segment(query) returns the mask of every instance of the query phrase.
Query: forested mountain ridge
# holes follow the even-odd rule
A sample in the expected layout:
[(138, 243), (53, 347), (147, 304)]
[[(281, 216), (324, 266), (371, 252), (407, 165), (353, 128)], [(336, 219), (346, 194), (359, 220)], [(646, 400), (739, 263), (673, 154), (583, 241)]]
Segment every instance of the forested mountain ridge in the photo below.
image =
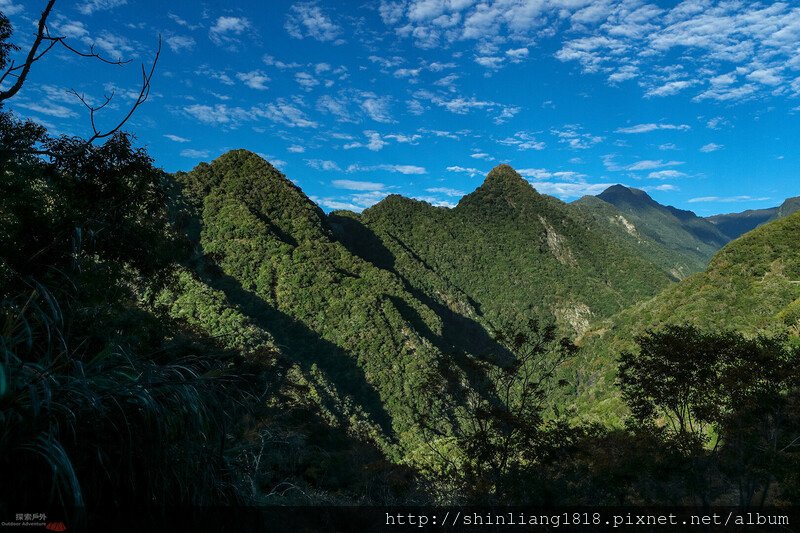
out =
[[(479, 188), (466, 196), (452, 209), (435, 208), (423, 202), (391, 197), (366, 210), (357, 218), (378, 237), (396, 255), (406, 250), (440, 278), (455, 286), (474, 300), (490, 321), (515, 319), (531, 312), (543, 319), (555, 319), (566, 330), (579, 333), (596, 317), (609, 316), (630, 303), (654, 294), (670, 282), (669, 276), (626, 244), (608, 235), (607, 231), (577, 210), (555, 198), (540, 194), (508, 165), (501, 165), (492, 170)], [(412, 280), (414, 276), (409, 270), (404, 276)]]
[(710, 222), (718, 227), (726, 235), (731, 239), (735, 239), (744, 234), (767, 222), (782, 218), (800, 210), (800, 197), (793, 197), (785, 200), (781, 205), (776, 207), (756, 210), (747, 210), (743, 212), (716, 215), (705, 218)]
[[(632, 349), (636, 338), (650, 330), (685, 324), (711, 331), (735, 330), (751, 336), (761, 335), (774, 336), (788, 335), (790, 342), (797, 343), (800, 336), (800, 250), (796, 245), (800, 232), (800, 212), (764, 225), (732, 241), (715, 255), (707, 269), (667, 288), (653, 298), (638, 303), (605, 321), (600, 321), (581, 339), (583, 364), (595, 369), (606, 385), (598, 384), (598, 390), (613, 390), (612, 383), (617, 377), (613, 354)], [(616, 412), (622, 400), (607, 398), (610, 413)], [(606, 371), (597, 370), (605, 365)]]
[[(601, 215), (621, 229), (637, 240), (641, 240), (642, 251), (656, 262), (665, 267), (679, 280), (695, 272), (703, 270), (714, 253), (730, 240), (714, 225), (691, 212), (662, 205), (655, 201), (644, 191), (619, 185), (613, 185), (595, 197), (584, 197), (573, 204), (596, 215)], [(599, 200), (614, 207), (620, 212), (615, 216), (606, 215), (607, 208), (598, 202)]]
[[(386, 258), (360, 258), (334, 237), (347, 220), (334, 217), (328, 218), (294, 184), (258, 155), (238, 149), (176, 177), (193, 202), (200, 226), (199, 253), (221, 270), (214, 279), (230, 299), (244, 306), (272, 332), (285, 355), (299, 365), (307, 379), (315, 384), (321, 406), (352, 433), (377, 444), (391, 457), (399, 461), (424, 453), (418, 417), (444, 398), (456, 407), (462, 380), (489, 402), (494, 402), (487, 380), (487, 368), (512, 357), (476, 319), (478, 315), (456, 289), (445, 297), (457, 311), (443, 312), (444, 306), (408, 284), (385, 264)], [(466, 354), (465, 339), (448, 330), (456, 320), (462, 333), (471, 331), (478, 344)], [(447, 435), (449, 422), (443, 416), (436, 429)]]
[[(442, 395), (448, 398), (440, 407), (463, 394), (461, 382), (466, 380), (471, 393), (485, 394), (484, 401), (495, 402), (486, 377), (511, 358), (509, 350), (494, 338), (505, 326), (534, 318), (542, 325), (553, 321), (566, 336), (580, 335), (595, 321), (608, 317), (668, 286), (674, 278), (582, 211), (549, 196), (540, 194), (508, 165), (496, 167), (476, 191), (464, 197), (454, 209), (439, 208), (393, 194), (361, 214), (337, 211), (327, 216), (289, 180), (257, 155), (237, 149), (177, 177), (196, 214), (198, 253), (221, 271), (216, 287), (240, 305), (246, 304), (274, 335), (284, 354), (302, 367), (308, 380), (318, 379), (317, 388), (333, 395), (320, 403), (363, 438), (372, 439), (394, 458), (418, 456), (421, 436), (419, 413), (438, 408), (428, 405)], [(548, 399), (556, 412), (586, 403), (568, 399), (596, 378), (566, 361), (560, 373), (564, 385)], [(594, 395), (608, 394), (589, 387)]]

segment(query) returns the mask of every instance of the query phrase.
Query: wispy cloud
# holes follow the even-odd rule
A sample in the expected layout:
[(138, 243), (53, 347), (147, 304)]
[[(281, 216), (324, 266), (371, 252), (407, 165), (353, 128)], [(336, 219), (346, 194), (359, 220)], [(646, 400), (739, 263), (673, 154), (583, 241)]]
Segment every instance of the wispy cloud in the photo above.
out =
[(245, 17), (227, 16), (219, 16), (209, 30), (209, 37), (211, 41), (220, 46), (235, 47), (241, 42), (238, 36), (248, 33), (252, 26), (250, 20)]
[(108, 10), (127, 4), (127, 0), (89, 0), (78, 4), (77, 8), (79, 12), (85, 15), (90, 15), (98, 11), (103, 11)]
[(383, 164), (363, 166), (356, 164), (348, 166), (347, 172), (365, 172), (384, 171), (394, 173), (398, 173), (406, 175), (419, 175), (428, 173), (424, 167), (413, 165)]
[(718, 202), (725, 203), (746, 202), (765, 201), (770, 199), (770, 197), (754, 197), (747, 195), (741, 195), (737, 196), (729, 196), (725, 197), (715, 196), (709, 196), (692, 198), (687, 201), (690, 203)]
[(722, 149), (723, 147), (724, 146), (716, 143), (709, 143), (707, 144), (702, 146), (699, 150), (704, 153), (714, 152)]
[(291, 7), (284, 26), (289, 35), (295, 38), (300, 39), (308, 37), (324, 42), (333, 41), (342, 33), (342, 29), (336, 24), (331, 19), (319, 6), (316, 2), (305, 2), (296, 4)]
[(632, 126), (617, 128), (616, 133), (635, 134), (646, 133), (659, 130), (670, 130), (685, 131), (690, 129), (690, 126), (685, 124), (645, 123)]
[(180, 155), (183, 157), (197, 159), (207, 159), (210, 154), (208, 150), (185, 149), (180, 152)]

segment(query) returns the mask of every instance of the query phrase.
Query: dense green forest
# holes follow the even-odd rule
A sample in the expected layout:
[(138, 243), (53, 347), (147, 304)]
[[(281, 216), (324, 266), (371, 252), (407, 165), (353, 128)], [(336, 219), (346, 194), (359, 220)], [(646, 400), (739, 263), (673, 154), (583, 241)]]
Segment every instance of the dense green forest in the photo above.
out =
[[(593, 504), (758, 505), (800, 503), (800, 254), (800, 212), (771, 221), (733, 241), (710, 221), (656, 203), (643, 192), (619, 186), (571, 204), (540, 194), (507, 164), (493, 169), (479, 188), (450, 210), (393, 194), (360, 214), (340, 210), (327, 215), (271, 163), (246, 150), (233, 150), (188, 172), (166, 173), (126, 133), (117, 132), (100, 142), (52, 134), (0, 107), (0, 480), (0, 509), (6, 511), (43, 502), (62, 509), (215, 504)], [(6, 64), (11, 26), (2, 18), (0, 67)]]

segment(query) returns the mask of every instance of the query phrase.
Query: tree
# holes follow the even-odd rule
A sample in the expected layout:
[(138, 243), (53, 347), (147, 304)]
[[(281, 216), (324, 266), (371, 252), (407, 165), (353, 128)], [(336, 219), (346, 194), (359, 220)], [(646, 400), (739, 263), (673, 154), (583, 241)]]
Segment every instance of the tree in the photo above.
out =
[[(508, 502), (509, 494), (519, 495), (518, 487), (521, 477), (531, 474), (530, 469), (538, 459), (549, 452), (550, 440), (545, 434), (543, 411), (547, 388), (551, 386), (560, 365), (575, 354), (577, 348), (566, 338), (559, 338), (555, 324), (541, 325), (535, 318), (519, 324), (509, 324), (501, 328), (494, 339), (514, 356), (511, 360), (498, 360), (494, 363), (483, 362), (478, 366), (486, 379), (481, 387), (477, 378), (473, 378), (461, 393), (446, 396), (446, 401), (432, 405), (430, 410), (419, 417), (423, 432), (435, 455), (441, 462), (439, 471), (448, 486), (459, 486), (461, 493), (469, 501)], [(448, 455), (434, 446), (437, 439), (453, 439), (458, 451)], [(441, 420), (449, 420), (449, 430), (442, 429)]]
[(788, 345), (785, 338), (747, 337), (737, 332), (705, 332), (691, 325), (680, 325), (649, 332), (637, 338), (639, 353), (625, 352), (620, 357), (619, 382), (625, 399), (631, 410), (634, 427), (650, 431), (662, 429), (668, 443), (682, 450), (685, 460), (696, 462), (695, 472), (703, 476), (695, 480), (705, 502), (712, 491), (712, 476), (719, 472), (735, 484), (739, 497), (738, 505), (752, 505), (755, 495), (760, 494), (759, 503), (766, 503), (771, 488), (787, 464), (796, 461), (800, 432), (796, 413), (790, 414), (798, 393), (800, 350)]
[[(105, 58), (95, 51), (94, 45), (88, 50), (81, 50), (71, 45), (64, 35), (52, 35), (47, 22), (52, 13), (56, 0), (48, 0), (38, 21), (36, 33), (32, 44), (19, 63), (10, 56), (21, 48), (8, 42), (13, 32), (11, 24), (7, 17), (0, 12), (0, 69), (4, 69), (0, 75), (0, 84), (10, 80), (15, 80), (5, 89), (0, 91), (0, 106), (17, 94), (25, 84), (34, 64), (46, 57), (54, 48), (59, 47), (79, 57), (97, 60), (107, 64), (120, 66), (129, 62), (119, 58), (115, 60)], [(91, 131), (90, 136), (75, 147), (72, 153), (66, 154), (35, 146), (28, 148), (33, 154), (63, 157), (76, 154), (98, 140), (108, 138), (119, 132), (133, 114), (149, 97), (152, 78), (161, 53), (161, 40), (159, 36), (158, 47), (149, 70), (143, 63), (141, 67), (142, 82), (137, 98), (116, 125), (108, 129), (99, 129), (96, 120), (97, 113), (107, 107), (114, 97), (114, 91), (104, 96), (102, 103), (93, 106), (84, 95), (74, 90), (70, 91), (84, 106), (88, 112)], [(2, 145), (0, 150), (5, 151), (13, 147)]]

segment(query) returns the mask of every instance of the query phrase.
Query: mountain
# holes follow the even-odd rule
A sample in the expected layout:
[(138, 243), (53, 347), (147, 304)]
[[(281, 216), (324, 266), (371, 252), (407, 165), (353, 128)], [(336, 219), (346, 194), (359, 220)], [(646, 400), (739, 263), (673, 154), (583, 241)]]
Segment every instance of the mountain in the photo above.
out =
[(716, 215), (705, 218), (710, 222), (714, 224), (727, 236), (732, 240), (744, 234), (769, 221), (775, 220), (789, 215), (800, 210), (800, 197), (793, 197), (786, 200), (779, 206), (771, 208), (756, 210), (747, 210), (743, 212)]
[[(564, 202), (539, 193), (508, 165), (500, 165), (491, 171), (478, 189), (463, 198), (454, 209), (437, 208), (422, 202), (392, 195), (359, 215), (349, 215), (352, 225), (358, 222), (375, 236), (392, 256), (405, 258), (394, 265), (398, 273), (435, 299), (446, 300), (451, 286), (467, 296), (490, 323), (514, 320), (532, 314), (545, 321), (555, 319), (564, 330), (573, 334), (582, 332), (591, 321), (614, 314), (634, 302), (652, 295), (670, 283), (670, 276), (621, 241), (610, 236), (605, 228)], [(367, 250), (355, 243), (355, 253), (364, 254)]]
[(326, 216), (295, 184), (258, 155), (237, 149), (177, 177), (192, 207), (199, 231), (197, 270), (205, 283), (242, 311), (248, 321), (265, 330), (299, 374), (311, 397), (334, 425), (345, 429), (348, 434), (376, 444), (389, 457), (398, 461), (422, 460), (430, 445), (423, 435), (421, 417), (434, 410), (442, 415), (432, 430), (444, 436), (453, 431), (454, 410), (464, 408), (466, 386), (473, 400), (477, 397), (491, 405), (500, 402), (487, 375), (513, 360), (513, 355), (491, 335), (469, 297), (430, 271), (419, 275), (431, 285), (413, 284), (393, 266), (407, 259), (394, 257), (369, 230), (356, 223), (357, 216)]
[[(681, 279), (692, 273), (703, 270), (714, 253), (730, 240), (713, 224), (691, 212), (660, 204), (654, 200), (644, 191), (619, 185), (614, 185), (595, 197), (585, 197), (575, 202), (574, 205), (617, 227), (617, 232), (640, 241), (639, 246), (645, 255), (664, 267), (677, 279)], [(619, 212), (615, 214), (597, 200), (614, 207)]]
[(796, 245), (800, 236), (800, 212), (765, 224), (728, 244), (713, 257), (707, 269), (669, 287), (651, 299), (637, 303), (608, 320), (598, 322), (581, 340), (583, 361), (579, 363), (599, 377), (590, 390), (580, 391), (582, 400), (595, 402), (585, 409), (599, 415), (618, 412), (623, 402), (613, 386), (616, 375), (616, 357), (621, 351), (633, 349), (633, 338), (650, 329), (657, 329), (669, 324), (678, 325), (688, 323), (713, 331), (735, 330), (750, 335), (763, 334), (800, 336), (800, 249)]
[[(437, 460), (430, 447), (448, 446), (463, 420), (459, 414), (478, 401), (502, 410), (504, 403), (497, 391), (496, 375), (517, 357), (497, 334), (532, 318), (542, 324), (554, 322), (561, 333), (580, 340), (587, 349), (558, 367), (557, 385), (547, 389), (549, 410), (606, 423), (619, 421), (625, 411), (614, 382), (616, 350), (632, 337), (616, 335), (626, 324), (657, 325), (660, 319), (719, 313), (714, 308), (694, 309), (690, 306), (746, 297), (730, 306), (758, 308), (758, 292), (732, 291), (726, 284), (707, 298), (703, 293), (725, 256), (750, 241), (750, 236), (738, 240), (716, 256), (708, 272), (674, 283), (683, 273), (699, 268), (702, 258), (726, 240), (715, 226), (689, 212), (659, 205), (644, 192), (615, 186), (596, 198), (569, 204), (538, 192), (507, 164), (492, 169), (481, 186), (450, 209), (392, 194), (360, 214), (341, 210), (326, 215), (291, 181), (256, 154), (237, 149), (177, 177), (194, 212), (198, 263), (195, 270), (203, 283), (232, 306), (286, 357), (326, 418), (349, 435), (376, 444), (389, 459), (418, 466)], [(791, 279), (780, 285), (781, 302), (794, 286)], [(433, 433), (426, 429), (431, 411), (438, 414)], [(743, 265), (756, 256), (751, 250), (736, 264)], [(688, 306), (685, 313), (672, 310)]]
[[(191, 207), (198, 259), (197, 271), (203, 283), (242, 313), (248, 322), (263, 330), (302, 377), (322, 411), (351, 434), (374, 443), (395, 460), (417, 460), (430, 445), (421, 428), (421, 413), (448, 411), (435, 430), (443, 435), (459, 430), (448, 419), (476, 395), (489, 404), (501, 403), (490, 376), (513, 360), (514, 354), (496, 338), (498, 333), (534, 318), (542, 325), (554, 321), (562, 334), (575, 337), (591, 325), (659, 292), (674, 280), (669, 274), (581, 210), (538, 192), (507, 164), (491, 170), (483, 184), (451, 210), (393, 194), (361, 214), (342, 211), (325, 215), (299, 188), (267, 162), (251, 152), (237, 150), (176, 176)], [(569, 386), (552, 399), (560, 409), (571, 403)]]

